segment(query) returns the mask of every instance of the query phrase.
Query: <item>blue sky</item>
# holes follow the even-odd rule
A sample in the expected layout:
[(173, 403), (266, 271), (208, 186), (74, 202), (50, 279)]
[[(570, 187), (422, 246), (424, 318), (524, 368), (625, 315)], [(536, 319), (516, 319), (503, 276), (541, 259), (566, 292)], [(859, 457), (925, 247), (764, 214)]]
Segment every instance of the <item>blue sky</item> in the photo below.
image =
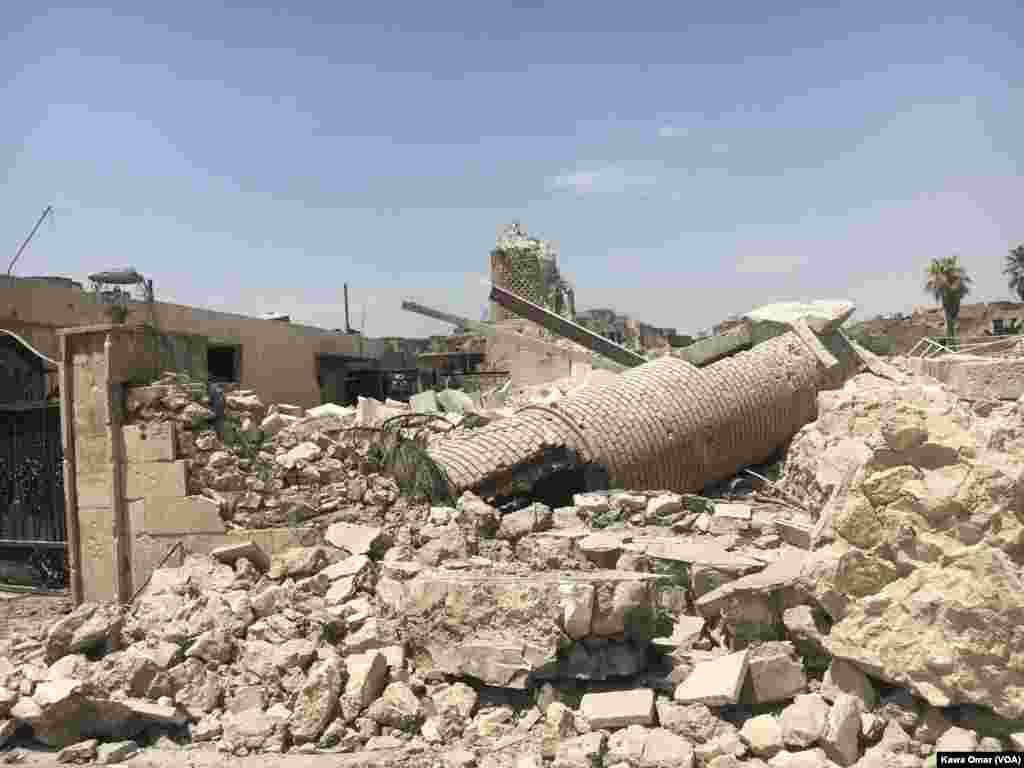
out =
[(20, 261), (16, 274), (85, 274), (130, 264), (154, 279), (159, 299), (239, 312), (284, 311), (297, 320), (332, 327), (343, 325), (342, 284), (350, 283), (354, 323), (373, 336), (447, 332), (447, 327), (399, 310), (404, 297), (479, 318), (485, 304), (488, 255), (500, 226), (519, 219), (531, 234), (555, 241), (581, 307), (610, 306), (648, 322), (692, 332), (768, 301), (853, 298), (860, 318), (925, 304), (921, 275), (930, 258), (958, 252), (975, 279), (978, 300), (1009, 298), (1001, 270), (1006, 251), (1024, 240), (1024, 11), (1014, 2), (697, 3), (491, 2), (293, 2), (284, 6), (142, 1), (110, 5), (4, 3), (0, 9), (0, 169), (0, 240), (11, 254), (46, 204), (58, 211)]

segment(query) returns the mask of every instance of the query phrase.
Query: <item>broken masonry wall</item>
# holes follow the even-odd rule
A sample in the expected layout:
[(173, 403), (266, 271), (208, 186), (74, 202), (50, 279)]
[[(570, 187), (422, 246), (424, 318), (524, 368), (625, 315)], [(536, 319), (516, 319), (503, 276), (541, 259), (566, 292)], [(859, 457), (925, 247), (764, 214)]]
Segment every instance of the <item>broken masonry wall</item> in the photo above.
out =
[(398, 495), (393, 481), (377, 476), (363, 477), (357, 470), (368, 446), (338, 418), (307, 419), (302, 433), (286, 430), (306, 412), (295, 406), (264, 406), (255, 394), (227, 384), (213, 389), (182, 374), (169, 373), (149, 387), (132, 385), (151, 376), (161, 360), (139, 328), (116, 324), (62, 332), (62, 420), (65, 449), (65, 486), (71, 591), (75, 601), (126, 601), (174, 546), (179, 545), (168, 564), (180, 563), (188, 553), (205, 553), (243, 538), (256, 540), (269, 555), (307, 540), (316, 533), (300, 526), (308, 519), (355, 499), (388, 504)]
[(132, 588), (130, 541), (129, 498), (179, 488), (184, 492), (184, 466), (177, 465), (155, 468), (135, 455), (125, 443), (123, 432), (125, 382), (150, 375), (160, 362), (159, 352), (141, 328), (120, 324), (61, 330), (61, 401), (68, 546), (70, 588), (75, 600), (127, 600)]
[(173, 475), (173, 486), (152, 485), (145, 494), (128, 498), (131, 531), (133, 583), (137, 589), (175, 544), (180, 545), (167, 564), (178, 565), (190, 554), (206, 554), (221, 546), (251, 539), (271, 557), (287, 548), (320, 543), (321, 531), (309, 526), (310, 519), (353, 504), (390, 505), (399, 495), (391, 479), (361, 471), (370, 443), (367, 432), (350, 429), (356, 412), (339, 407), (318, 416), (286, 404), (265, 405), (255, 393), (233, 386), (211, 389), (180, 374), (166, 374), (154, 384), (129, 388), (126, 397), (127, 424), (123, 431), (130, 462), (134, 456), (150, 476)]

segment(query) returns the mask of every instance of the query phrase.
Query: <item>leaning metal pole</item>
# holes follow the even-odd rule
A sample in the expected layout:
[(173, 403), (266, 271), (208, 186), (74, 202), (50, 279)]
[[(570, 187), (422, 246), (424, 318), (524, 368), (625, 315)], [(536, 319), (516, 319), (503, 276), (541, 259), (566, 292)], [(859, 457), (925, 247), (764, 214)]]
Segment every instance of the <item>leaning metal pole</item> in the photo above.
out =
[(647, 361), (645, 357), (554, 313), (495, 284), (491, 285), (490, 299), (506, 309), (584, 347), (626, 367), (641, 365)]
[(819, 339), (804, 328), (792, 328), (748, 350), (702, 368), (676, 358), (663, 357), (628, 370), (613, 382), (590, 386), (552, 407), (528, 406), (512, 416), (475, 430), (442, 439), (429, 448), (430, 455), (447, 473), (456, 491), (473, 490), (484, 495), (506, 495), (565, 468), (595, 466), (604, 469), (611, 487), (692, 492), (737, 473), (742, 467), (763, 462), (816, 415), (818, 390), (827, 388), (837, 373)]

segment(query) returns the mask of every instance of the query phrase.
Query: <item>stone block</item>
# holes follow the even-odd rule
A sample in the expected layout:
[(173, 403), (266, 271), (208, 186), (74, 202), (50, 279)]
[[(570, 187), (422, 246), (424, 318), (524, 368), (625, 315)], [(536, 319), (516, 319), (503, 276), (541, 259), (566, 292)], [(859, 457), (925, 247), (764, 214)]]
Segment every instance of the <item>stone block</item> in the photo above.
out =
[(185, 496), (181, 497), (153, 496), (129, 502), (129, 517), (133, 534), (181, 534), (223, 533), (226, 529), (219, 513), (219, 504), (203, 496)]
[(102, 602), (118, 600), (115, 550), (115, 530), (113, 509), (108, 506), (85, 506), (80, 503), (78, 512), (80, 543), (80, 566), (84, 600), (88, 602)]
[(582, 697), (580, 709), (593, 729), (619, 728), (634, 725), (648, 726), (654, 722), (655, 692), (649, 688), (627, 691), (614, 691), (599, 693), (588, 693)]
[(749, 651), (742, 651), (696, 665), (690, 675), (675, 689), (674, 700), (680, 703), (700, 703), (709, 706), (723, 706), (738, 703), (743, 686), (747, 676), (749, 661)]
[(75, 465), (77, 473), (86, 475), (109, 472), (112, 461), (112, 445), (108, 429), (101, 434), (84, 434), (75, 436)]
[(774, 518), (774, 524), (779, 536), (783, 541), (792, 546), (808, 550), (811, 548), (812, 526), (798, 521), (788, 520), (780, 518)]
[(76, 471), (76, 479), (77, 501), (79, 506), (97, 507), (101, 506), (108, 507), (112, 505), (113, 485), (113, 465), (107, 464), (104, 470), (89, 472)]
[(799, 659), (785, 652), (770, 655), (750, 658), (749, 673), (751, 684), (752, 704), (759, 705), (790, 700), (799, 694), (806, 693), (807, 677), (802, 664)]
[(125, 497), (129, 499), (147, 499), (159, 497), (183, 497), (187, 496), (186, 468), (184, 460), (171, 462), (149, 462), (126, 465), (126, 484)]
[(559, 589), (563, 596), (564, 614), (563, 622), (566, 634), (574, 640), (579, 640), (590, 634), (594, 610), (594, 587), (589, 584), (565, 584)]
[(129, 463), (160, 462), (174, 461), (176, 457), (176, 438), (174, 421), (126, 426), (122, 428), (125, 452), (125, 460)]
[(644, 547), (649, 558), (699, 565), (730, 573), (745, 574), (763, 570), (766, 565), (765, 561), (742, 554), (728, 551), (720, 545), (709, 541), (684, 541), (668, 538), (638, 538), (633, 542)]
[(749, 575), (723, 585), (699, 598), (695, 603), (698, 613), (706, 617), (717, 616), (728, 599), (735, 596), (750, 595), (765, 596), (793, 588), (801, 574), (806, 556), (803, 552), (788, 556), (784, 556), (769, 566), (762, 572)]

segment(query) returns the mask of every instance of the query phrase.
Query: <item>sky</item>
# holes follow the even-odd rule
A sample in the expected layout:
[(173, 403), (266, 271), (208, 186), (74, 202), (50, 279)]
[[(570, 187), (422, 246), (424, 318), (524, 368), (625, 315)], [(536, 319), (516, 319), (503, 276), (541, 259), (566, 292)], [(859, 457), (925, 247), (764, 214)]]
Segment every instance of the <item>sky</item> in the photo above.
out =
[(851, 298), (861, 320), (930, 303), (922, 278), (929, 259), (957, 253), (975, 281), (975, 300), (1011, 299), (1001, 270), (1007, 251), (1024, 240), (1024, 4), (998, 0), (973, 3), (919, 0), (839, 3), (519, 1), (219, 3), (214, 0), (93, 4), (51, 3), (0, 3), (0, 242), (12, 256), (46, 204), (55, 209), (15, 268), (15, 274), (84, 277), (95, 271), (132, 266), (154, 280), (157, 299), (246, 314), (289, 313), (293, 320), (331, 328), (344, 326), (343, 284), (349, 283), (352, 325), (371, 336), (445, 334), (451, 327), (401, 310), (403, 298), (479, 319), (486, 308), (489, 255), (500, 228), (514, 221), (557, 245), (562, 273), (575, 285), (578, 308), (609, 307), (648, 323), (694, 333), (765, 302)]

